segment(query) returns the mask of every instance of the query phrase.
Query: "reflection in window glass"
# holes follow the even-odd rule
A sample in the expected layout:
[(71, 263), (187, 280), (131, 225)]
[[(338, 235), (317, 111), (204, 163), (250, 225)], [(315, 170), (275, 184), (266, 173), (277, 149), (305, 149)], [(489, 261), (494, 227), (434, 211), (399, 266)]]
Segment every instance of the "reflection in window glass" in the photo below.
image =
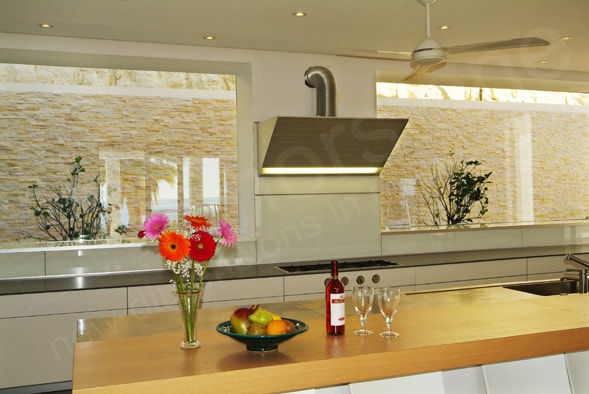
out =
[(203, 158), (202, 161), (203, 166), (202, 183), (202, 187), (203, 191), (202, 200), (204, 204), (221, 204), (221, 183), (219, 159), (217, 158)]

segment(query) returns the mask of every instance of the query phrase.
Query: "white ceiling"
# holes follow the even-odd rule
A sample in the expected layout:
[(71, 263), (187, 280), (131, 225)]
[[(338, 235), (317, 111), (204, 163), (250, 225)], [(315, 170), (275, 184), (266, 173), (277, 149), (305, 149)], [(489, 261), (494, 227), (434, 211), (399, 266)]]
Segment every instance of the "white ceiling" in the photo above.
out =
[[(0, 32), (192, 45), (344, 55), (375, 56), (375, 50), (410, 51), (425, 35), (425, 8), (416, 0), (143, 0), (2, 0), (0, 16)], [(550, 42), (550, 46), (531, 49), (515, 49), (449, 56), (447, 69), (469, 65), (499, 66), (505, 70), (525, 70), (531, 76), (549, 73), (554, 79), (567, 79), (589, 84), (589, 30), (586, 19), (589, 14), (589, 0), (438, 0), (431, 8), (432, 35), (445, 46), (450, 46), (530, 36), (540, 37)], [(305, 11), (308, 15), (299, 19), (291, 15), (296, 11)], [(41, 22), (53, 23), (53, 29), (40, 29)], [(443, 24), (451, 25), (450, 30), (442, 31), (436, 28)], [(204, 35), (216, 35), (215, 41), (204, 41)], [(561, 36), (572, 36), (572, 41), (561, 41)], [(392, 73), (392, 79), (401, 78), (399, 74)], [(411, 68), (407, 62), (407, 74)]]

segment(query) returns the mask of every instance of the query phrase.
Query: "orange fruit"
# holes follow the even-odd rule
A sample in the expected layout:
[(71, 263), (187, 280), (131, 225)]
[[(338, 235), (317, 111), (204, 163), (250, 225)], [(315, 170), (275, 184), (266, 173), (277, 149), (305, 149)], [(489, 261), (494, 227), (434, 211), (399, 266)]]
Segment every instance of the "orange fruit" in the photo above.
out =
[(284, 334), (288, 332), (288, 328), (287, 325), (284, 320), (272, 320), (266, 327), (266, 331), (268, 335), (277, 335)]

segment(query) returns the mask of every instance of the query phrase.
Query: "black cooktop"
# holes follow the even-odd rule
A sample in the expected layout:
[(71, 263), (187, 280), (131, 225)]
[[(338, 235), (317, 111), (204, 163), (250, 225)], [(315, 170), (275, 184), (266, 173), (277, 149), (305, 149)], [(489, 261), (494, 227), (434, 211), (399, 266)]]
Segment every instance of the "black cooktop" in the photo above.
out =
[[(338, 262), (338, 267), (339, 271), (348, 270), (367, 269), (399, 266), (399, 263), (383, 260), (364, 260), (366, 261), (343, 262)], [(276, 267), (290, 273), (299, 272), (311, 272), (324, 271), (329, 272), (331, 268), (331, 263), (313, 263), (315, 264), (293, 265), (284, 265)]]

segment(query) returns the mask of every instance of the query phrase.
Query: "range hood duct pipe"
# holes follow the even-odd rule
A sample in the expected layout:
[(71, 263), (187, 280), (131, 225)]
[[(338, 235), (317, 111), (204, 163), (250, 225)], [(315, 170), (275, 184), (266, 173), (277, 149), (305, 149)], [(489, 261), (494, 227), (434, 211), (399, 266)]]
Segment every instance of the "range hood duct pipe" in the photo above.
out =
[(330, 70), (321, 66), (314, 66), (307, 69), (305, 73), (305, 84), (311, 88), (316, 88), (316, 115), (322, 117), (335, 117), (337, 110), (336, 85), (334, 77)]
[(314, 66), (307, 69), (305, 73), (305, 84), (309, 87), (317, 89), (317, 117), (292, 117), (278, 116), (259, 122), (257, 126), (258, 164), (260, 175), (367, 174), (379, 174), (384, 166), (409, 119), (369, 118), (340, 118), (336, 116), (336, 84), (332, 74), (326, 67)]

